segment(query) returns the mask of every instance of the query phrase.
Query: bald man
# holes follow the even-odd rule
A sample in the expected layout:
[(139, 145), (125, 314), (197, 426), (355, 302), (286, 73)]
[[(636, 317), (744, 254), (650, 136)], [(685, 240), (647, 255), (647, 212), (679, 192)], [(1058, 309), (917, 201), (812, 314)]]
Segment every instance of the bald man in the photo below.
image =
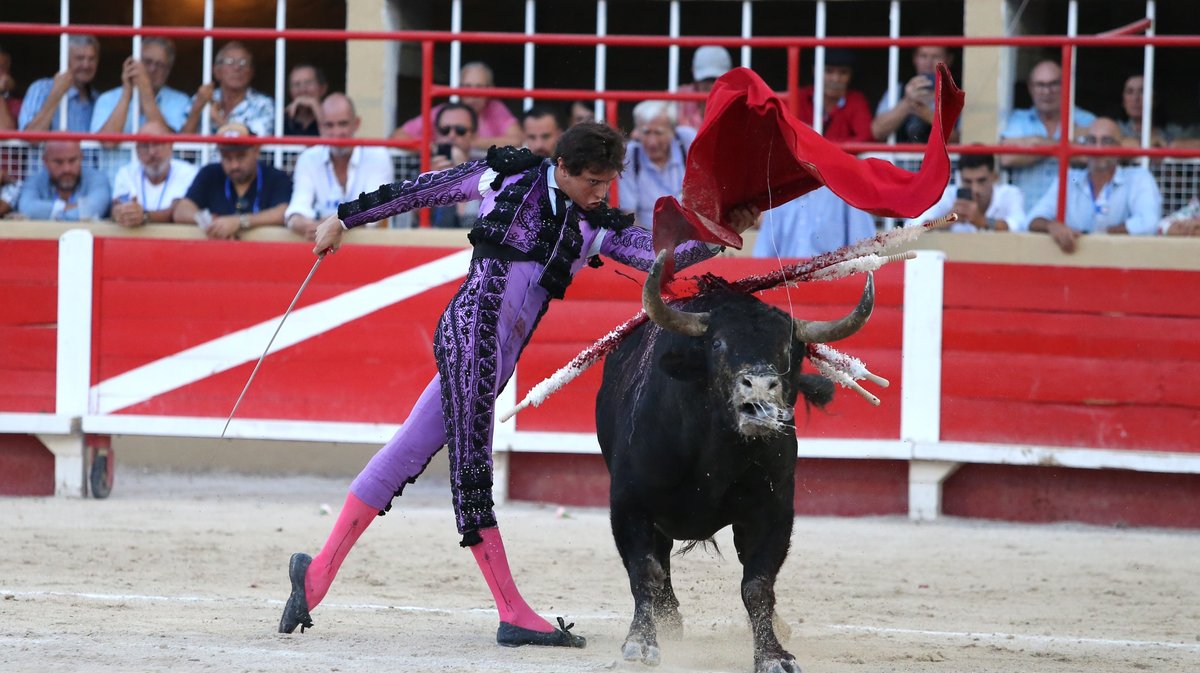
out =
[[(334, 145), (319, 145), (307, 149), (299, 155), (293, 174), (294, 182), (292, 196), (285, 214), (285, 220), (289, 229), (311, 240), (320, 222), (336, 213), (339, 203), (355, 199), (359, 194), (372, 191), (382, 184), (390, 184), (394, 179), (394, 170), (390, 155), (384, 148)], [(321, 105), (320, 137), (330, 139), (348, 139), (354, 137), (361, 123), (351, 99), (341, 93), (332, 93), (325, 98)]]
[(172, 157), (171, 132), (162, 121), (148, 121), (140, 127), (139, 134), (161, 136), (161, 142), (137, 142), (136, 147), (136, 159), (118, 169), (114, 178), (112, 219), (121, 226), (134, 227), (153, 222), (164, 223), (172, 221), (172, 210), (177, 201), (184, 197), (198, 170), (193, 164)]
[(101, 219), (109, 212), (110, 189), (104, 176), (91, 167), (83, 166), (81, 149), (78, 141), (50, 141), (45, 144), (42, 157), (44, 168), (26, 180), (21, 190), (17, 206), (19, 212), (28, 219), (43, 220), (82, 221)]
[[(1068, 174), (1067, 198), (1064, 222), (1056, 219), (1058, 184), (1057, 178), (1030, 212), (1029, 231), (1048, 233), (1064, 253), (1074, 253), (1078, 240), (1082, 234), (1120, 234), (1151, 235), (1157, 233), (1162, 206), (1161, 194), (1150, 172), (1139, 166), (1120, 166), (1116, 156), (1088, 156), (1086, 169), (1071, 169)], [(1097, 118), (1076, 141), (1088, 147), (1117, 148), (1121, 143), (1121, 132), (1118, 124), (1110, 118)]]

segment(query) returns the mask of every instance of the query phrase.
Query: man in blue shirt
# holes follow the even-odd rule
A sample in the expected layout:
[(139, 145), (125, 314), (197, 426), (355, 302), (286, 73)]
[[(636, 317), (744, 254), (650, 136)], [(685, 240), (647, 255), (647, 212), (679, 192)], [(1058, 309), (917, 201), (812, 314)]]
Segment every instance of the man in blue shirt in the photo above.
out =
[[(1162, 207), (1161, 194), (1152, 176), (1145, 168), (1119, 166), (1117, 156), (1088, 156), (1086, 169), (1071, 169), (1068, 174), (1067, 197), (1064, 222), (1056, 220), (1058, 184), (1056, 179), (1030, 212), (1030, 232), (1048, 232), (1063, 252), (1073, 253), (1081, 233), (1151, 235), (1157, 233)], [(1109, 118), (1097, 118), (1078, 140), (1079, 144), (1119, 148), (1121, 135), (1119, 124)]]
[(77, 132), (89, 132), (97, 92), (91, 85), (97, 70), (99, 54), (99, 43), (93, 35), (73, 35), (68, 39), (68, 68), (51, 78), (42, 78), (32, 83), (27, 91), (19, 117), (18, 125), (21, 130), (36, 131), (60, 130), (59, 106), (64, 94), (68, 99), (67, 130)]
[(42, 156), (44, 168), (24, 182), (18, 199), (17, 208), (22, 215), (31, 219), (42, 220), (82, 221), (100, 219), (106, 216), (110, 202), (110, 189), (107, 181), (97, 170), (82, 166), (82, 153), (78, 141), (52, 141), (45, 144)]
[[(219, 144), (220, 162), (202, 167), (184, 197), (177, 202), (172, 213), (173, 221), (179, 223), (194, 223), (201, 227), (209, 238), (226, 239), (235, 238), (239, 232), (261, 226), (283, 226), (285, 212), (291, 196), (292, 182), (286, 174), (273, 167), (259, 162), (260, 145)], [(231, 122), (219, 128), (215, 136), (227, 138), (249, 137), (253, 135), (243, 123)]]
[(845, 203), (825, 186), (762, 213), (761, 225), (752, 253), (754, 257), (808, 258), (836, 250), (844, 246), (875, 235), (876, 229), (872, 216)]
[[(100, 94), (93, 111), (90, 130), (94, 132), (117, 133), (130, 133), (149, 121), (158, 121), (177, 133), (182, 128), (190, 109), (190, 98), (186, 94), (165, 85), (175, 59), (175, 45), (168, 38), (148, 37), (143, 40), (140, 60), (130, 57), (125, 60), (120, 86)], [(137, 120), (132, 109), (132, 94), (136, 89), (139, 98)]]
[[(1024, 147), (1042, 147), (1055, 145), (1061, 135), (1060, 125), (1062, 86), (1062, 69), (1056, 62), (1045, 60), (1035, 65), (1029, 74), (1028, 86), (1034, 107), (1012, 110), (1000, 137), (1000, 144)], [(1058, 163), (1056, 159), (1040, 155), (1001, 154), (1000, 165), (1009, 170), (1010, 182), (1021, 190), (1025, 199), (1024, 207), (1028, 211), (1040, 198), (1057, 175)], [(1089, 126), (1095, 119), (1094, 114), (1079, 108), (1073, 108), (1073, 123), (1078, 128)]]

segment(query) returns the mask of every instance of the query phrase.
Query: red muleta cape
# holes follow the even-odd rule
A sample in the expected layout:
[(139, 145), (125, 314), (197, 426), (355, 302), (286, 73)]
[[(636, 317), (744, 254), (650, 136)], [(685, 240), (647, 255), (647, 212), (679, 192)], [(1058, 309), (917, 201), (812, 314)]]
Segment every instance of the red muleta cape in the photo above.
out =
[(945, 64), (938, 64), (933, 125), (919, 173), (912, 173), (880, 159), (857, 159), (790, 114), (785, 104), (752, 69), (735, 68), (716, 80), (707, 100), (705, 119), (688, 153), (682, 190), (682, 204), (672, 196), (659, 198), (654, 208), (653, 237), (655, 250), (672, 249), (683, 241), (692, 239), (741, 249), (742, 237), (727, 226), (727, 214), (734, 207), (749, 203), (765, 211), (825, 185), (851, 206), (885, 217), (915, 217), (933, 205), (942, 195), (950, 177), (950, 161), (944, 145), (960, 114), (965, 94), (955, 84)]

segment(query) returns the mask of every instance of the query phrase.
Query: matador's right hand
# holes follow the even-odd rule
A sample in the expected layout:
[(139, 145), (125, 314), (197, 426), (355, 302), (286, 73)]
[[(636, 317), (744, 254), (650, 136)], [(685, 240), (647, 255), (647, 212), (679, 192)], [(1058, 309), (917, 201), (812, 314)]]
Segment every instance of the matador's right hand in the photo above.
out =
[(315, 238), (315, 246), (313, 252), (318, 256), (322, 256), (328, 253), (336, 252), (340, 247), (344, 230), (342, 222), (336, 215), (331, 215), (317, 227)]

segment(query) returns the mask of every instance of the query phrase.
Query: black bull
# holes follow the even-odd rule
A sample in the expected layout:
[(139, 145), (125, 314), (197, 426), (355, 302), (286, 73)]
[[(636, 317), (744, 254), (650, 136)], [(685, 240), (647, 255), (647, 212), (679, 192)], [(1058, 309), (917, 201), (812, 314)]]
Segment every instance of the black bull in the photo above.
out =
[(625, 660), (659, 663), (658, 627), (669, 637), (680, 635), (682, 622), (671, 581), (670, 554), (674, 540), (707, 540), (725, 526), (732, 526), (736, 553), (743, 566), (741, 592), (753, 633), (756, 672), (800, 673), (793, 656), (782, 647), (775, 632), (775, 580), (788, 552), (794, 517), (794, 478), (797, 448), (793, 410), (799, 396), (820, 407), (832, 398), (832, 383), (823, 377), (800, 372), (807, 343), (824, 343), (847, 337), (862, 327), (873, 309), (874, 290), (870, 277), (857, 308), (843, 319), (827, 322), (800, 321), (750, 295), (720, 287), (708, 288), (676, 310), (662, 303), (660, 284), (664, 255), (660, 255), (647, 279), (642, 300), (652, 321), (631, 333), (606, 359), (596, 410), (597, 435), (610, 475), (611, 522), (616, 545), (627, 571), (635, 604), (633, 620), (622, 650)]

